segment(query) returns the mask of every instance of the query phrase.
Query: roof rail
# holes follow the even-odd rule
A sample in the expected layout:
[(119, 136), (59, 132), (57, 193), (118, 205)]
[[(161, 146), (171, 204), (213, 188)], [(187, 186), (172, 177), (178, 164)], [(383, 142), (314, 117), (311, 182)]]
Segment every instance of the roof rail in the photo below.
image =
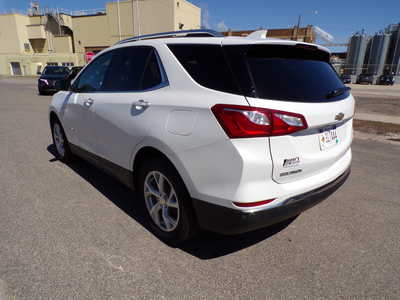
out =
[(186, 30), (176, 31), (157, 33), (138, 36), (131, 37), (120, 41), (115, 44), (116, 45), (139, 40), (150, 39), (167, 37), (171, 37), (183, 35), (187, 37), (223, 37), (223, 35), (219, 32), (213, 30), (203, 29), (198, 29), (194, 30)]

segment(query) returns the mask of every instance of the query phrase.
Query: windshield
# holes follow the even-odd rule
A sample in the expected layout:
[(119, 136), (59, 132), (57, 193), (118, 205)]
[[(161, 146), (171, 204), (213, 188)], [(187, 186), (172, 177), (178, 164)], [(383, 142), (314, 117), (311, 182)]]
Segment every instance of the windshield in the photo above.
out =
[(43, 74), (48, 75), (65, 75), (69, 74), (69, 69), (65, 67), (46, 67), (43, 73)]

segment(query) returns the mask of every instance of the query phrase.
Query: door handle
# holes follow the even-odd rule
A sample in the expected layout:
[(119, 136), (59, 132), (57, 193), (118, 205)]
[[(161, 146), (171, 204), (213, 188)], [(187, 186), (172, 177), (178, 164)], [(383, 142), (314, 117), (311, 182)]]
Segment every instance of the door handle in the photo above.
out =
[(84, 106), (86, 107), (90, 107), (94, 102), (94, 100), (90, 98), (89, 98), (83, 102)]
[(142, 100), (138, 100), (138, 101), (132, 103), (132, 108), (134, 108), (136, 110), (141, 110), (151, 105), (150, 104), (150, 103), (146, 101)]

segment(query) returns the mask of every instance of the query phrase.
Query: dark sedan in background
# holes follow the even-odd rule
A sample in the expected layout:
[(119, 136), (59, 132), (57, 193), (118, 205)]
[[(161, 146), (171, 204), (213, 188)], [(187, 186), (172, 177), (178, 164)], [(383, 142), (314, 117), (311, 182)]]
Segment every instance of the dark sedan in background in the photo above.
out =
[(362, 74), (360, 75), (359, 76), (357, 82), (359, 84), (366, 84), (370, 85), (373, 84), (373, 79), (374, 81), (373, 75), (367, 74)]
[(341, 79), (344, 84), (350, 84), (351, 82), (351, 75), (343, 75), (342, 74)]
[(38, 80), (38, 91), (40, 95), (51, 92), (56, 92), (60, 90), (65, 87), (67, 78), (70, 73), (69, 67), (59, 66), (46, 66), (40, 76)]
[(381, 75), (379, 79), (378, 84), (383, 85), (393, 85), (394, 83), (394, 76), (390, 75)]

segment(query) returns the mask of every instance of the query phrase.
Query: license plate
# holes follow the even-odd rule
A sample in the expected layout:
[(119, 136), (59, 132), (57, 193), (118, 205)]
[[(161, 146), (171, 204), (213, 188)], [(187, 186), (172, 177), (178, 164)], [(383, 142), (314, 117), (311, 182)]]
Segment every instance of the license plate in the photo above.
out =
[(328, 127), (330, 128), (325, 128), (320, 130), (319, 137), (319, 141), (321, 150), (324, 150), (332, 147), (338, 144), (339, 144), (339, 139), (337, 134), (336, 127)]

